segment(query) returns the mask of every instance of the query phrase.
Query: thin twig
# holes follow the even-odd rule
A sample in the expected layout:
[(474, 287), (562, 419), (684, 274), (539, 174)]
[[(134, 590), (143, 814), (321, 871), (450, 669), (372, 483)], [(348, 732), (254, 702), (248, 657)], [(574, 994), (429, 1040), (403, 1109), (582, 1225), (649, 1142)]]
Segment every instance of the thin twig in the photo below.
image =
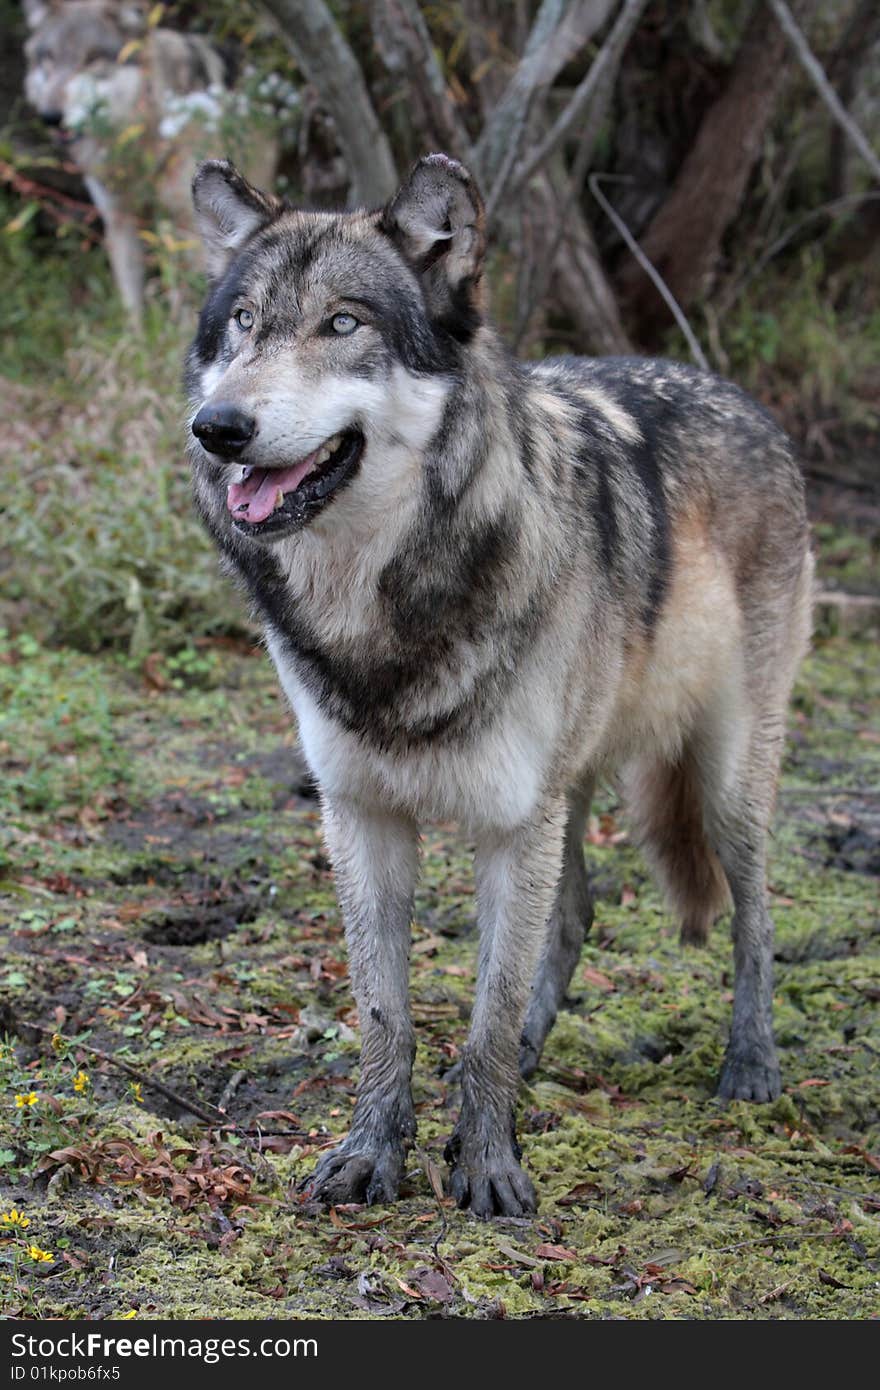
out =
[(847, 195), (819, 206), (801, 217), (770, 245), (750, 268), (743, 277), (724, 298), (724, 313), (729, 312), (737, 302), (745, 290), (764, 269), (769, 262), (810, 222), (863, 203), (880, 200), (880, 192), (866, 192), (861, 194)]
[(161, 1094), (167, 1099), (178, 1106), (215, 1127), (236, 1128), (227, 1122), (224, 1113), (217, 1108), (188, 1100), (143, 1070), (85, 1042), (67, 1037), (59, 1033), (57, 1029), (29, 1021), (27, 1026), (35, 1028), (42, 1034), (60, 1037), (65, 1043), (74, 1048), (79, 1048)]
[[(588, 109), (607, 77), (612, 77), (624, 50), (645, 8), (646, 0), (625, 0), (611, 31), (597, 54), (584, 78), (575, 90), (567, 105), (549, 130), (537, 145), (515, 170), (506, 192), (507, 198), (512, 198), (535, 171), (541, 167), (567, 136), (572, 127)], [(596, 125), (592, 119), (590, 125)]]
[(809, 46), (808, 41), (799, 27), (785, 0), (766, 0), (786, 36), (798, 59), (829, 111), (868, 165), (875, 179), (880, 183), (880, 160), (860, 128), (847, 112), (821, 66)]
[(100, 242), (100, 235), (91, 224), (97, 220), (97, 210), (93, 205), (74, 198), (60, 191), (26, 177), (5, 160), (0, 160), (0, 181), (6, 183), (20, 196), (39, 202), (42, 208), (61, 225), (72, 225), (95, 244)]
[(232, 1074), (224, 1089), (218, 1103), (218, 1108), (221, 1113), (227, 1114), (231, 1102), (239, 1088), (246, 1079), (247, 1074), (243, 1069)]
[(599, 180), (629, 182), (629, 176), (618, 176), (607, 174), (591, 173), (588, 179), (588, 188), (616, 228), (632, 254), (649, 277), (672, 313), (687, 342), (695, 362), (705, 371), (710, 371), (709, 365), (700, 345), (683, 312), (660, 274), (647, 258), (630, 231), (598, 186)]

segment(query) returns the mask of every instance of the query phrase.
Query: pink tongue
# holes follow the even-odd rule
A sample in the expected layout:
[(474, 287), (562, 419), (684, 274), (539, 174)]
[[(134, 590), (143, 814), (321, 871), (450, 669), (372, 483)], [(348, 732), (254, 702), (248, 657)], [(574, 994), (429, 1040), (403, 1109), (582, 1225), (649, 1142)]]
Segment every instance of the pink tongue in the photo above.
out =
[(314, 467), (317, 449), (288, 469), (255, 469), (245, 481), (230, 484), (227, 491), (227, 509), (234, 515), (254, 525), (266, 520), (275, 510), (279, 492), (284, 493), (293, 491)]

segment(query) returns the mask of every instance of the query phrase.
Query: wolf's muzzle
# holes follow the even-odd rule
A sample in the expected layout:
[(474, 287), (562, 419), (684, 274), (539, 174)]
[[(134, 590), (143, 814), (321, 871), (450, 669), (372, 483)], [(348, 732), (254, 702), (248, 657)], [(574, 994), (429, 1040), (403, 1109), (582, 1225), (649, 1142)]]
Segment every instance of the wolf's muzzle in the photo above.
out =
[(220, 403), (203, 406), (192, 421), (192, 431), (207, 452), (224, 457), (234, 457), (240, 453), (252, 438), (256, 430), (256, 420), (232, 404)]

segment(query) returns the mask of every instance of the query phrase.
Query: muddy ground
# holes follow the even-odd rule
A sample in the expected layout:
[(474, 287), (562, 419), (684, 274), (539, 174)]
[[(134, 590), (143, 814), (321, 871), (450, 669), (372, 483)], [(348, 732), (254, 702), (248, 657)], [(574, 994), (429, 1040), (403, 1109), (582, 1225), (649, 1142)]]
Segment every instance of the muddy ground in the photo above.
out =
[[(880, 738), (877, 647), (872, 635), (823, 632), (804, 670), (794, 703), (769, 882), (777, 931), (776, 1023), (784, 1076), (784, 1095), (768, 1108), (713, 1099), (731, 1007), (731, 960), (725, 923), (704, 951), (684, 950), (626, 831), (613, 788), (603, 789), (586, 845), (598, 901), (596, 923), (534, 1084), (522, 1089), (518, 1131), (541, 1204), (535, 1219), (480, 1223), (443, 1197), (443, 1143), (455, 1120), (456, 1089), (445, 1077), (465, 1038), (476, 960), (468, 843), (446, 825), (426, 832), (412, 956), (419, 1139), (397, 1207), (318, 1209), (302, 1201), (297, 1185), (348, 1124), (356, 1082), (357, 1032), (329, 866), (288, 716), (262, 653), (204, 643), (185, 661), (127, 662), (5, 637), (0, 645), (0, 757), (6, 774), (0, 849), (0, 911), (5, 940), (0, 976), (0, 1300), (8, 1313), (51, 1317), (854, 1318), (880, 1310), (880, 920)], [(830, 526), (825, 580), (845, 576), (873, 550)]]

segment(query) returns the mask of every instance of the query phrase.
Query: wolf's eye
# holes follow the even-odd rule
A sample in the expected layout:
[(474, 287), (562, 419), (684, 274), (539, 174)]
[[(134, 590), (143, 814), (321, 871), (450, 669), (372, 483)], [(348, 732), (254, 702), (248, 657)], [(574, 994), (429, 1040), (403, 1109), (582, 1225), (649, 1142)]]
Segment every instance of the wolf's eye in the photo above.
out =
[(239, 309), (233, 316), (234, 321), (242, 331), (248, 331), (253, 326), (254, 318), (253, 313), (247, 309)]
[(347, 313), (338, 313), (331, 320), (331, 326), (334, 332), (343, 336), (351, 334), (359, 326), (359, 322), (354, 315)]

